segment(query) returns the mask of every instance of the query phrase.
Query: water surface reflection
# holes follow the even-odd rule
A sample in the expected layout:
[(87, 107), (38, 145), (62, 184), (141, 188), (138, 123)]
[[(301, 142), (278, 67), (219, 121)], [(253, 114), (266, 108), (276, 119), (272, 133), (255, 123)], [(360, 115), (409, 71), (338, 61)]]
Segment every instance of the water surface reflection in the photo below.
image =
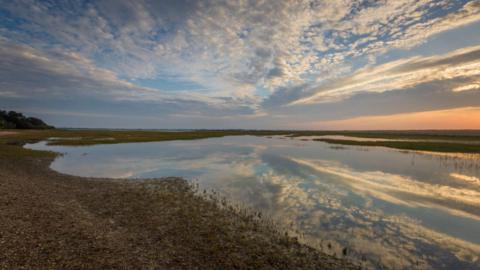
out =
[(350, 147), (333, 147), (326, 143), (293, 139), (238, 136), (188, 141), (177, 141), (105, 145), (82, 147), (46, 146), (44, 142), (27, 146), (36, 149), (46, 149), (66, 153), (52, 162), (52, 168), (61, 172), (80, 176), (136, 178), (172, 176), (181, 176), (191, 179), (197, 179), (202, 188), (215, 189), (234, 201), (241, 202), (260, 210), (278, 220), (291, 224), (305, 236), (305, 241), (326, 251), (340, 255), (343, 247), (349, 247), (351, 257), (359, 260), (366, 258), (365, 264), (372, 266), (380, 263), (393, 268), (446, 269), (480, 269), (480, 158), (471, 155), (467, 157), (398, 151), (384, 148)]

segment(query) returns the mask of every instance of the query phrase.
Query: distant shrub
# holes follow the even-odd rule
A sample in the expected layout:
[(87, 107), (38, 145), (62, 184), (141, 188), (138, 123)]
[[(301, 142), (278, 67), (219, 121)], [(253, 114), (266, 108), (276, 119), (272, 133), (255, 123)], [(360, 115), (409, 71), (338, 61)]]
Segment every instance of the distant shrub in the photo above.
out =
[(0, 110), (0, 128), (3, 129), (51, 129), (55, 127), (48, 125), (40, 119), (32, 117), (27, 117), (20, 113), (13, 111), (8, 111), (10, 112)]

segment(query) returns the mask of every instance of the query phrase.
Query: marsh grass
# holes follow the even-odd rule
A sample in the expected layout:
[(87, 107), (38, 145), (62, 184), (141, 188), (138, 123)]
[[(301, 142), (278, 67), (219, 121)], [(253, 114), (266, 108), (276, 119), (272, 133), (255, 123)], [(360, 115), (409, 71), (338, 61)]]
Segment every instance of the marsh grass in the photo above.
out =
[(343, 145), (360, 146), (381, 147), (385, 147), (398, 149), (405, 150), (426, 151), (435, 152), (458, 153), (480, 153), (480, 144), (469, 144), (462, 141), (458, 143), (448, 142), (441, 142), (417, 141), (413, 142), (409, 141), (360, 141), (348, 140), (326, 139), (314, 139), (314, 141), (319, 141), (328, 143), (333, 144)]
[[(167, 205), (173, 201), (182, 202), (182, 206), (174, 206), (183, 209), (182, 216), (187, 217), (188, 221), (184, 220), (180, 223), (188, 222), (189, 234), (195, 234), (190, 239), (198, 237), (208, 242), (199, 244), (200, 249), (207, 248), (201, 246), (208, 245), (209, 253), (222, 254), (226, 249), (236, 249), (240, 247), (248, 254), (257, 254), (254, 256), (272, 256), (275, 262), (261, 260), (252, 264), (252, 260), (244, 257), (246, 269), (263, 269), (272, 263), (277, 265), (271, 269), (284, 269), (284, 267), (299, 267), (307, 269), (318, 269), (319, 258), (317, 254), (328, 254), (320, 260), (329, 260), (333, 263), (342, 261), (342, 269), (359, 269), (354, 264), (350, 263), (347, 256), (333, 256), (312, 247), (305, 245), (301, 239), (300, 233), (282, 223), (277, 221), (246, 205), (232, 202), (213, 189), (208, 190), (200, 188), (197, 181), (184, 181), (182, 185), (172, 185), (166, 192), (164, 184), (160, 185), (154, 180), (139, 181), (151, 194), (162, 199), (162, 203), (157, 206)], [(173, 194), (177, 194), (180, 189), (181, 198), (168, 198)], [(225, 246), (227, 242), (236, 242), (237, 247)], [(320, 267), (320, 269), (337, 269), (337, 267)], [(219, 237), (223, 239), (219, 245), (218, 241)], [(203, 224), (200, 228), (197, 224)], [(211, 228), (205, 231), (205, 227)], [(173, 187), (175, 191), (169, 190)]]
[[(242, 227), (265, 235), (284, 246), (290, 249), (294, 249), (300, 246), (305, 245), (332, 257), (346, 261), (357, 266), (374, 266), (379, 269), (380, 263), (372, 260), (367, 260), (364, 254), (356, 251), (346, 244), (343, 245), (331, 239), (321, 239), (317, 237), (313, 241), (297, 228), (296, 224), (292, 221), (288, 222), (276, 219), (257, 210), (245, 204), (233, 202), (213, 189), (208, 190), (200, 188), (199, 183), (195, 180), (188, 183), (189, 187), (195, 195), (203, 199), (212, 203), (224, 212), (229, 214), (235, 224), (243, 224)], [(363, 257), (363, 261), (359, 258)]]
[[(397, 149), (440, 152), (480, 153), (480, 135), (473, 132), (456, 132), (451, 133), (443, 132), (405, 132), (401, 131), (395, 132), (379, 131), (375, 132), (371, 131), (356, 132), (352, 131), (299, 131), (277, 130), (211, 130), (177, 131), (168, 132), (164, 131), (136, 130), (116, 130), (94, 129), (83, 130), (65, 129), (33, 130), (2, 130), (7, 133), (0, 136), (0, 156), (16, 157), (29, 156), (52, 156), (52, 153), (21, 149), (24, 143), (48, 140), (49, 145), (81, 146), (101, 144), (131, 143), (176, 140), (189, 140), (241, 135), (264, 136), (268, 138), (280, 135), (292, 138), (303, 136), (339, 135), (372, 138), (422, 140), (424, 141), (360, 141), (325, 139), (315, 139), (313, 140), (339, 145), (376, 146), (388, 147)], [(434, 142), (429, 140), (448, 140), (448, 142)], [(50, 141), (49, 138), (56, 138)]]

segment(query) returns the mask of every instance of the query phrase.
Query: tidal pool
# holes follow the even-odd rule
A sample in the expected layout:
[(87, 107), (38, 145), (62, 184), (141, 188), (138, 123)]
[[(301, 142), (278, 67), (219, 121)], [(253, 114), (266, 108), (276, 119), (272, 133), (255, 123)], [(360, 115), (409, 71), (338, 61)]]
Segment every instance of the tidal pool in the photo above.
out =
[(98, 145), (77, 147), (63, 146), (49, 146), (44, 142), (27, 145), (28, 148), (55, 151), (65, 154), (56, 158), (51, 166), (55, 171), (78, 176), (123, 178), (154, 178), (168, 176), (180, 176), (199, 183), (201, 188), (215, 190), (232, 201), (254, 208), (297, 231), (303, 241), (326, 252), (341, 257), (346, 246), (348, 257), (370, 268), (378, 268), (382, 265), (396, 269), (480, 269), (480, 155), (447, 155), (402, 151), (378, 147), (336, 146), (327, 143), (275, 136), (271, 138), (247, 136), (232, 136), (197, 140)]

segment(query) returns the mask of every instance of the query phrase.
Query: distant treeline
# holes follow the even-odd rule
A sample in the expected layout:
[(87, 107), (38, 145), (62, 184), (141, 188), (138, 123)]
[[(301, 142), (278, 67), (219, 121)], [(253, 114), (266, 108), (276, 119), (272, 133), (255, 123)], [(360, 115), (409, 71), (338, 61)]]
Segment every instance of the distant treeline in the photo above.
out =
[(33, 117), (27, 117), (20, 113), (13, 111), (8, 111), (10, 112), (0, 110), (0, 129), (51, 129), (55, 127), (48, 125), (40, 119)]

